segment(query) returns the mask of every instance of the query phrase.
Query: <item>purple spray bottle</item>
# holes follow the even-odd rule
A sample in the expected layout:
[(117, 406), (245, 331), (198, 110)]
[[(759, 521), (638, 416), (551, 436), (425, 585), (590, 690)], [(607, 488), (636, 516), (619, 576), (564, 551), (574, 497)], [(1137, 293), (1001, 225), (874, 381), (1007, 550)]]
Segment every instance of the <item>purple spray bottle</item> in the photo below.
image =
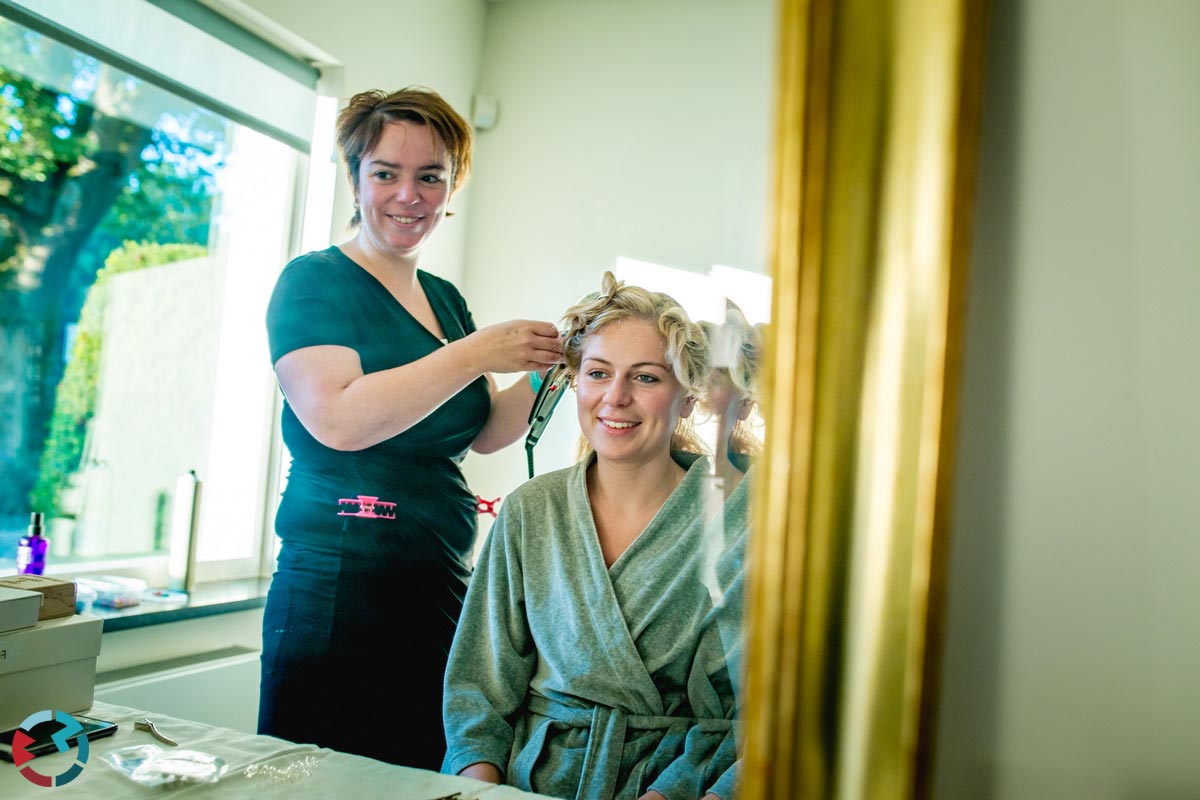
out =
[(17, 561), (18, 573), (42, 575), (44, 571), (49, 540), (43, 536), (43, 513), (33, 511), (27, 535), (19, 539)]

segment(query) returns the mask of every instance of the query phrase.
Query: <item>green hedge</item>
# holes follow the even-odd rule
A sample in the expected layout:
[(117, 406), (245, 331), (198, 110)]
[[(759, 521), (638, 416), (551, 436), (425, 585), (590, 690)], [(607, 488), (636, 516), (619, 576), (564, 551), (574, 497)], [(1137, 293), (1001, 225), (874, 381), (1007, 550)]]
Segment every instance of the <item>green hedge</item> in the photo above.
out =
[(38, 480), (30, 494), (31, 508), (45, 513), (47, 520), (61, 515), (60, 494), (70, 478), (81, 466), (87, 431), (95, 410), (105, 308), (107, 303), (107, 282), (113, 275), (205, 256), (206, 247), (193, 244), (165, 244), (128, 241), (110, 253), (89, 289), (82, 307), (70, 358), (56, 391), (55, 404), (40, 462)]

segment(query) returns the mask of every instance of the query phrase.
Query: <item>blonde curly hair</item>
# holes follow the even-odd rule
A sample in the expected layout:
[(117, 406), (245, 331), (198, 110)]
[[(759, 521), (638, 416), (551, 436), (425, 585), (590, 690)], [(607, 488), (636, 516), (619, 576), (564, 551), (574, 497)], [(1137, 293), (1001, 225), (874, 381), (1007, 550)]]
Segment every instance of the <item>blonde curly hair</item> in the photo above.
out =
[[(691, 321), (683, 307), (669, 295), (626, 284), (616, 279), (610, 270), (603, 275), (601, 290), (588, 296), (565, 311), (560, 326), (564, 339), (564, 359), (574, 387), (579, 371), (584, 347), (588, 336), (612, 324), (628, 319), (642, 320), (653, 324), (663, 339), (666, 362), (686, 395), (699, 400), (705, 396), (711, 361), (711, 354), (705, 332), (701, 325)], [(707, 449), (692, 429), (689, 418), (681, 418), (672, 437), (670, 449), (698, 453), (708, 453)], [(591, 452), (585, 439), (580, 446), (581, 457)]]

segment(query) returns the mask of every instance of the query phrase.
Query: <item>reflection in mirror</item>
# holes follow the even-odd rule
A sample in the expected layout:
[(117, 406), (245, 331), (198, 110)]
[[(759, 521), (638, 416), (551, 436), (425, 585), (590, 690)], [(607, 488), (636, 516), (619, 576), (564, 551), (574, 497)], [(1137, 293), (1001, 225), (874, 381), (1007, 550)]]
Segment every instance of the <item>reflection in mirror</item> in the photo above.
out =
[(712, 428), (709, 439), (716, 474), (721, 480), (724, 494), (727, 498), (737, 487), (762, 449), (763, 423), (758, 407), (759, 389), (758, 382), (764, 336), (762, 328), (750, 324), (743, 311), (731, 300), (727, 300), (724, 322), (702, 321), (712, 355), (711, 370), (706, 395), (701, 405)]
[(708, 450), (713, 454), (713, 481), (704, 515), (709, 532), (706, 575), (713, 607), (697, 658), (710, 676), (722, 672), (729, 682), (735, 711), (740, 717), (745, 628), (744, 624), (747, 541), (750, 534), (750, 500), (757, 457), (762, 453), (764, 428), (758, 405), (765, 323), (751, 324), (742, 309), (725, 297), (725, 317), (722, 322), (702, 321), (711, 355), (709, 379), (702, 408), (709, 416)]

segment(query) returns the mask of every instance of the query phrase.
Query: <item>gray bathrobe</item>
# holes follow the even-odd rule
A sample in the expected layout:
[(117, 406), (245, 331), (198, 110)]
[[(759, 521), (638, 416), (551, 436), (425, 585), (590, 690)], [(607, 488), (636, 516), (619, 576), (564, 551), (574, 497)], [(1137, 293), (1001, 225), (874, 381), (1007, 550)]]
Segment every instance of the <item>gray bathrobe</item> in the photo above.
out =
[(444, 713), (448, 747), (442, 770), (453, 775), (474, 762), (489, 762), (503, 769), (506, 783), (528, 791), (581, 800), (632, 799), (651, 788), (674, 800), (694, 800), (709, 790), (732, 800), (735, 752), (733, 733), (736, 704), (731, 677), (721, 654), (729, 635), (729, 614), (722, 614), (722, 587), (727, 588), (741, 549), (729, 550), (741, 532), (727, 530), (720, 490), (709, 473), (707, 458), (676, 454), (676, 461), (688, 468), (683, 480), (644, 531), (609, 569), (604, 563), (586, 491), (586, 462), (532, 479), (508, 496), (491, 530), (472, 577), (445, 676)]

